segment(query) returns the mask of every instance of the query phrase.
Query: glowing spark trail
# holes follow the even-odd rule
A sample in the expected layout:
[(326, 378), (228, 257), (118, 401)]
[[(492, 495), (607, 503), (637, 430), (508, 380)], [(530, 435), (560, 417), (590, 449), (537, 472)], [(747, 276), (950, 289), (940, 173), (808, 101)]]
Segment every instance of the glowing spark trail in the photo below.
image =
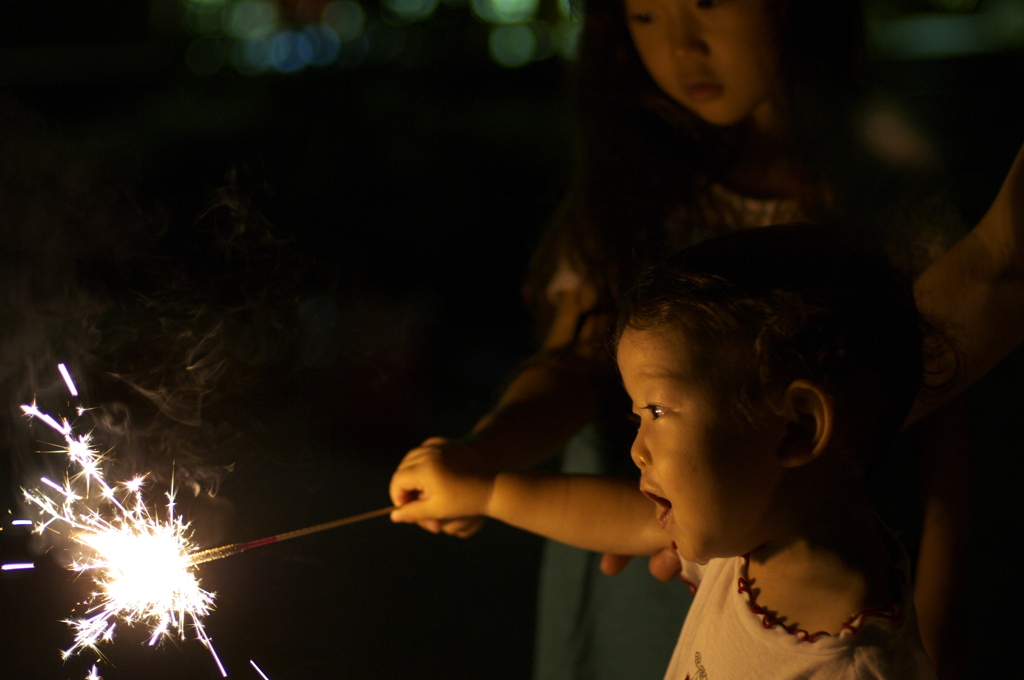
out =
[[(161, 517), (151, 512), (143, 497), (144, 476), (117, 483), (107, 483), (101, 465), (107, 458), (93, 447), (90, 435), (76, 435), (67, 419), (58, 420), (31, 404), (20, 407), (29, 418), (37, 418), (62, 436), (66, 445), (62, 449), (72, 464), (62, 483), (43, 477), (40, 481), (52, 491), (42, 489), (24, 490), (25, 497), (43, 516), (34, 529), (39, 533), (61, 527), (71, 539), (84, 548), (85, 557), (74, 560), (71, 569), (90, 574), (99, 589), (88, 598), (86, 616), (66, 621), (75, 631), (74, 643), (63, 653), (65, 659), (86, 648), (96, 650), (99, 643), (112, 641), (118, 619), (129, 625), (140, 623), (150, 627), (150, 646), (173, 634), (184, 640), (187, 626), (210, 652), (222, 676), (228, 676), (203, 626), (203, 618), (213, 609), (214, 595), (200, 587), (188, 555), (196, 552), (189, 525), (175, 512), (173, 490), (167, 494), (166, 515)], [(64, 378), (72, 394), (76, 392), (69, 376)]]
[(78, 391), (64, 363), (58, 363), (58, 369), (62, 376), (68, 388), (70, 394), (74, 397), (78, 397)]
[(250, 660), (250, 663), (260, 676), (264, 680), (270, 680), (268, 677), (253, 660)]

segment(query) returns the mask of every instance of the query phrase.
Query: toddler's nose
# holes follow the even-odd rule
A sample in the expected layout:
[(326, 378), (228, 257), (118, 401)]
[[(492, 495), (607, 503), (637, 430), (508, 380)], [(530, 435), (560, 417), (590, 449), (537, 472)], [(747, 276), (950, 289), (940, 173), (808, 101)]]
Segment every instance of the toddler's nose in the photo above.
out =
[(650, 464), (649, 452), (643, 443), (640, 435), (638, 434), (633, 443), (630, 450), (631, 457), (634, 463), (638, 468), (642, 469)]

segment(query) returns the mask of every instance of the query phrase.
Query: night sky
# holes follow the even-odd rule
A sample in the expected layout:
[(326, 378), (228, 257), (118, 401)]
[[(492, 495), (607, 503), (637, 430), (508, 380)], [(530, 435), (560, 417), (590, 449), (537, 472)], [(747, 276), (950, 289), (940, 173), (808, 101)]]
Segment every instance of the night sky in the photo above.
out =
[[(575, 140), (565, 59), (554, 56), (517, 68), (501, 68), (487, 55), (487, 27), (463, 6), (443, 5), (426, 21), (403, 24), (404, 48), (396, 57), (370, 52), (358, 66), (311, 66), (289, 73), (194, 65), (196, 37), (174, 0), (79, 3), (37, 0), (0, 7), (0, 249), (4, 287), (0, 396), (10, 453), (0, 465), (0, 560), (36, 559), (37, 569), (0, 576), (0, 677), (33, 679), (84, 678), (96, 657), (91, 651), (62, 663), (72, 633), (64, 623), (89, 586), (47, 556), (32, 556), (32, 541), (9, 525), (31, 456), (25, 449), (41, 434), (19, 417), (18, 405), (60, 378), (28, 367), (66, 360), (85, 389), (82, 404), (123, 402), (137, 407), (141, 431), (153, 432), (163, 421), (129, 399), (111, 373), (153, 372), (162, 348), (171, 374), (197, 340), (188, 334), (149, 336), (159, 329), (184, 328), (181, 305), (207, 303), (209, 325), (219, 319), (225, 370), (212, 376), (197, 442), (212, 442), (193, 462), (220, 481), (216, 498), (180, 496), (203, 547), (259, 538), (389, 505), (386, 482), (403, 453), (427, 436), (463, 434), (491, 404), (503, 382), (531, 350), (534, 335), (519, 291), (531, 251), (569, 183)], [(251, 658), (273, 679), (528, 678), (539, 540), (492, 522), (476, 537), (462, 541), (377, 519), (209, 563), (200, 569), (202, 585), (218, 595), (206, 627), (231, 677), (257, 678)], [(876, 62), (879, 81), (931, 143), (951, 179), (950, 196), (970, 222), (979, 218), (1024, 138), (1024, 57), (1019, 50), (957, 57)], [(1024, 677), (1011, 645), (1021, 631), (1012, 576), (1023, 524), (1016, 491), (1023, 472), (1024, 356), (1018, 351), (970, 393), (976, 467), (970, 611), (964, 626), (970, 639), (969, 677)], [(145, 634), (122, 626), (99, 669), (105, 679), (218, 678), (209, 653), (192, 639), (145, 647)], [(248, 215), (276, 240), (223, 243), (231, 211), (212, 207), (233, 176)], [(140, 470), (168, 462), (136, 441), (125, 440), (122, 455)], [(328, 3), (284, 2), (292, 22)], [(172, 429), (163, 446), (184, 446)], [(89, 332), (72, 322), (89, 318)]]

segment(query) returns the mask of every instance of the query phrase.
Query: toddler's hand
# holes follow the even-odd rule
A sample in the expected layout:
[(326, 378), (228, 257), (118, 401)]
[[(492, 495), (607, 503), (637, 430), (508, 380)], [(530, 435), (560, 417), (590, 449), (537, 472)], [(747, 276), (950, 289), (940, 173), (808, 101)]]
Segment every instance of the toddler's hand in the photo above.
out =
[(397, 508), (390, 516), (393, 522), (414, 522), (428, 531), (466, 537), (476, 532), (485, 521), (480, 515), (484, 512), (493, 486), (494, 472), (486, 467), (469, 444), (432, 437), (405, 456), (393, 476), (390, 485), (390, 495)]

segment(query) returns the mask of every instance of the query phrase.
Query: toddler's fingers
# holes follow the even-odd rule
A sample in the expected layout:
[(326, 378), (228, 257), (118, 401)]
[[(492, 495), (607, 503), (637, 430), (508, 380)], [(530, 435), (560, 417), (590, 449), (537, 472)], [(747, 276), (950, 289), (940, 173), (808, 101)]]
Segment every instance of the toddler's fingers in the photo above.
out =
[[(397, 473), (392, 477), (389, 487), (389, 495), (393, 504), (399, 509), (409, 503), (419, 500), (422, 489), (417, 485), (413, 484), (408, 480), (406, 475)], [(405, 513), (401, 513), (397, 510), (392, 513), (392, 519), (396, 521), (395, 516), (405, 516)]]
[(424, 512), (423, 503), (415, 500), (414, 500), (395, 508), (390, 514), (391, 521), (397, 523), (416, 523), (422, 528), (433, 533), (439, 533), (441, 528), (439, 520), (427, 516), (428, 513)]
[(418, 526), (434, 534), (439, 534), (442, 530), (442, 522), (435, 519), (430, 519), (428, 520), (424, 520), (417, 522)]
[(397, 467), (397, 471), (405, 470), (420, 464), (437, 456), (438, 450), (431, 447), (419, 447), (408, 452), (403, 458)]
[(485, 521), (483, 517), (466, 517), (445, 521), (441, 523), (441, 529), (444, 533), (462, 538), (466, 538), (476, 533), (483, 525)]
[(421, 528), (432, 533), (437, 534), (442, 532), (443, 525), (441, 521), (436, 519), (422, 519), (419, 510), (417, 502), (413, 501), (409, 504), (395, 508), (390, 514), (391, 521), (395, 523), (415, 523)]

